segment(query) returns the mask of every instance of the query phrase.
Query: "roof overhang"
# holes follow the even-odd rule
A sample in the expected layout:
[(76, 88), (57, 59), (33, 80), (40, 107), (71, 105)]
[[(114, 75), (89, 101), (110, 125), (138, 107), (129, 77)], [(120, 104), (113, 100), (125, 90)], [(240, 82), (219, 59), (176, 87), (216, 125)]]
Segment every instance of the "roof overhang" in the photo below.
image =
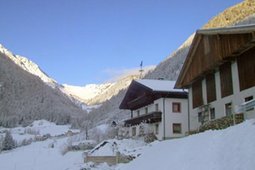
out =
[(121, 103), (119, 107), (121, 109), (135, 110), (139, 108), (143, 107), (152, 103), (156, 100), (160, 98), (187, 98), (188, 94), (186, 91), (155, 91), (134, 80), (135, 81), (132, 81)]
[[(225, 62), (232, 60), (246, 51), (254, 47), (255, 47), (255, 25), (248, 25), (244, 26), (232, 27), (218, 28), (198, 30), (195, 35), (184, 63), (175, 85), (175, 88), (188, 88), (193, 82), (202, 77), (208, 72), (212, 72), (219, 66)], [(212, 50), (208, 52), (208, 48)], [(194, 61), (202, 61), (198, 63)], [(207, 44), (207, 48), (205, 47)]]

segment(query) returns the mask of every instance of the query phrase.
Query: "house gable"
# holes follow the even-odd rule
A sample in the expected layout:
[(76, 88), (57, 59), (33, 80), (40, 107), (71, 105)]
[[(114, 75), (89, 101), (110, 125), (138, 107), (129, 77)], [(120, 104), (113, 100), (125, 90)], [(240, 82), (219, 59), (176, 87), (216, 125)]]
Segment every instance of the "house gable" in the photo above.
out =
[[(140, 80), (133, 80), (130, 85), (119, 107), (120, 109), (124, 109), (135, 110), (142, 107), (150, 104), (154, 101), (160, 98), (187, 98), (187, 92), (177, 89), (173, 89), (174, 87), (175, 82), (171, 81), (161, 80), (147, 80), (144, 79)], [(169, 88), (166, 88), (168, 84)]]
[(235, 27), (227, 28), (200, 30), (197, 31), (184, 64), (181, 71), (177, 81), (175, 87), (180, 88), (186, 88), (198, 79), (202, 78), (205, 74), (209, 73), (219, 66), (227, 61), (231, 60), (236, 57), (239, 56), (246, 51), (255, 46), (255, 25), (251, 25), (249, 26)]

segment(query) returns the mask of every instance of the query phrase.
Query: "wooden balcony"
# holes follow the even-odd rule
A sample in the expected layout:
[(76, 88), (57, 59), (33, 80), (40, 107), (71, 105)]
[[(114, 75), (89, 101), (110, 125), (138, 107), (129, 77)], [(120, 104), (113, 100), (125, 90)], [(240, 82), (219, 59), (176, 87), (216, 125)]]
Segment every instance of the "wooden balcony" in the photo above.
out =
[(153, 123), (160, 122), (162, 119), (162, 112), (160, 111), (156, 111), (146, 114), (144, 114), (134, 118), (129, 119), (125, 121), (125, 126), (130, 126), (137, 125), (143, 122), (146, 123)]

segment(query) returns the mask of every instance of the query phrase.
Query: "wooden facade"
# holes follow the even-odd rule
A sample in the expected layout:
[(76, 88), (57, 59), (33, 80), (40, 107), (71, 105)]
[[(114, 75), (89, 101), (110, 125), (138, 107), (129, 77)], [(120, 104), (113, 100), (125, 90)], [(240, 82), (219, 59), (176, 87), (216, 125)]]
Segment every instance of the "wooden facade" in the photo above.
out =
[(206, 77), (206, 84), (207, 98), (207, 102), (211, 102), (216, 100), (216, 90), (215, 77), (214, 73), (210, 73), (212, 74), (208, 74)]
[(249, 88), (255, 86), (255, 47), (250, 50), (246, 52), (239, 57), (237, 59), (238, 68), (239, 72), (239, 78), (240, 90), (244, 90)]
[(222, 63), (230, 61), (237, 56), (239, 56), (246, 51), (255, 46), (255, 26), (254, 25), (241, 28), (235, 28), (237, 27), (229, 28), (216, 29), (202, 30), (198, 30), (191, 45), (188, 55), (180, 74), (176, 83), (176, 88), (182, 88), (187, 87), (202, 76), (211, 71), (222, 64)]
[(233, 94), (233, 84), (231, 68), (231, 62), (227, 62), (223, 64), (219, 67), (220, 72), (221, 92), (221, 97), (225, 97)]
[(203, 81), (199, 80), (197, 81), (194, 83), (193, 83), (192, 87), (193, 91), (192, 94), (193, 104), (193, 108), (195, 108), (203, 105), (203, 101), (202, 88), (202, 82)]
[[(177, 81), (175, 87), (178, 88), (189, 88), (189, 94), (193, 96), (189, 98), (189, 104), (190, 122), (191, 130), (198, 128), (202, 123), (203, 114), (209, 116), (204, 120), (209, 121), (230, 115), (239, 113), (237, 109), (247, 100), (251, 100), (255, 98), (255, 25), (250, 25), (244, 26), (226, 28), (203, 30), (197, 31)], [(245, 110), (245, 119), (255, 118), (254, 108)]]

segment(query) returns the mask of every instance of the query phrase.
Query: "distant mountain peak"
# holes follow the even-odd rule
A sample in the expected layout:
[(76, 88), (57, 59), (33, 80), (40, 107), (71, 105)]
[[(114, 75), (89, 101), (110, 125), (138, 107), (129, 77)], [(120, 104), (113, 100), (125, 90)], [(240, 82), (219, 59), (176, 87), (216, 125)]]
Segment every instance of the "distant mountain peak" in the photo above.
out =
[(24, 70), (34, 75), (39, 77), (45, 83), (53, 88), (57, 87), (58, 86), (56, 81), (48, 76), (45, 72), (41, 70), (39, 66), (35, 63), (27, 58), (19, 55), (16, 55), (11, 52), (2, 45), (0, 43), (0, 52), (4, 53), (4, 54), (8, 57)]

